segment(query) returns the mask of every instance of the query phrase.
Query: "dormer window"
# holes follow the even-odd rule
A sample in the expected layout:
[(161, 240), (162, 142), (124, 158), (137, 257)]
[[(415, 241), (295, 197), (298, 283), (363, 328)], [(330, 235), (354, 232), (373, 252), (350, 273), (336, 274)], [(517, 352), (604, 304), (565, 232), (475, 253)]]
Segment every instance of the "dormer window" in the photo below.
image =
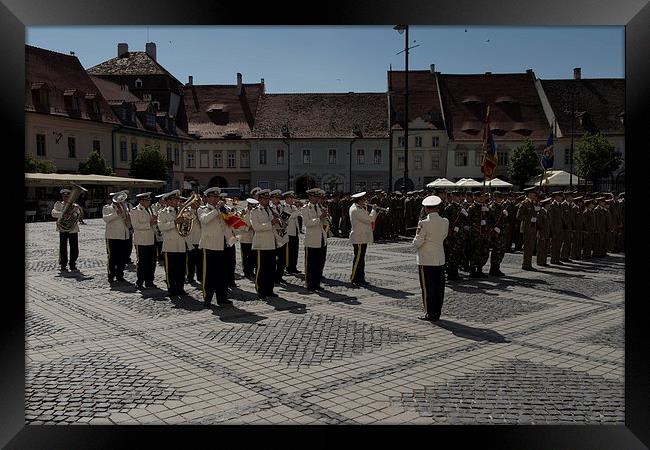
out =
[(32, 83), (31, 89), (33, 102), (35, 107), (40, 108), (45, 108), (49, 107), (49, 94), (47, 86), (44, 82), (38, 82), (36, 83)]
[(135, 83), (135, 87), (138, 88), (142, 88), (143, 83), (141, 79), (136, 79)]
[(77, 89), (68, 89), (64, 91), (64, 101), (66, 109), (71, 113), (79, 113), (79, 100), (77, 96)]
[(155, 118), (154, 114), (149, 113), (147, 114), (146, 115), (146, 126), (152, 128), (156, 127), (155, 126)]
[(128, 107), (124, 106), (120, 109), (120, 117), (123, 122), (126, 122), (127, 120), (127, 108)]
[(152, 105), (155, 110), (159, 110), (160, 108), (160, 102), (158, 101), (154, 101), (153, 100)]

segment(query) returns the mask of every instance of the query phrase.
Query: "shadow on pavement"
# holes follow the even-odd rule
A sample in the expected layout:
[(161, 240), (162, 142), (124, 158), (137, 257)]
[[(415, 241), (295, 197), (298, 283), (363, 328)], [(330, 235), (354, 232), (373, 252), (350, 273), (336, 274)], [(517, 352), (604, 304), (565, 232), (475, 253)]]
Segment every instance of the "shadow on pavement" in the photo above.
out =
[(465, 325), (447, 320), (442, 319), (432, 323), (442, 328), (451, 331), (456, 336), (476, 341), (485, 341), (493, 343), (506, 343), (508, 342), (504, 336), (493, 330), (482, 328), (475, 328)]
[(271, 306), (277, 311), (284, 311), (288, 310), (295, 314), (302, 314), (306, 313), (306, 305), (298, 302), (287, 300), (281, 297), (267, 297), (266, 303)]
[(84, 281), (94, 279), (94, 276), (87, 276), (82, 272), (79, 269), (78, 271), (62, 272), (55, 276), (70, 279), (75, 279), (78, 281)]
[[(211, 306), (212, 314), (218, 317), (220, 321), (230, 323), (244, 323), (253, 324), (266, 319), (268, 317), (257, 315), (257, 314), (240, 309), (233, 305), (227, 305), (221, 306), (214, 304)], [(200, 308), (203, 308), (202, 303)]]
[(171, 296), (171, 302), (174, 309), (182, 309), (190, 311), (199, 311), (204, 309), (203, 302), (198, 300), (193, 297), (189, 295), (182, 295), (178, 296)]

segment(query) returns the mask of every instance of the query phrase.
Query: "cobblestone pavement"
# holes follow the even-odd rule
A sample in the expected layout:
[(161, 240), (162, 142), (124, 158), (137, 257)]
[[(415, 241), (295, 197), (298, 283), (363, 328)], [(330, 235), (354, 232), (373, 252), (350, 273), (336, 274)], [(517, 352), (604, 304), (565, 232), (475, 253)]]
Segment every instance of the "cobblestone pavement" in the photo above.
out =
[[(421, 299), (414, 249), (408, 239), (369, 246), (367, 261), (368, 288), (354, 288), (348, 283), (354, 254), (347, 239), (332, 239), (328, 249), (323, 292), (311, 294), (302, 287), (302, 277), (286, 276), (287, 284), (275, 288), (281, 298), (258, 300), (251, 282), (242, 278), (230, 295), (235, 304), (203, 309), (199, 284), (185, 286), (190, 296), (168, 299), (163, 289), (135, 290), (135, 266), (127, 266), (126, 282), (108, 285), (102, 219), (94, 219), (81, 226), (79, 272), (60, 274), (57, 267), (58, 237), (53, 223), (26, 223), (26, 422), (33, 424), (271, 424), (452, 424), (475, 423), (506, 424), (624, 424), (624, 258), (622, 254), (530, 272), (521, 271), (521, 254), (507, 254), (501, 268), (508, 276), (447, 283), (442, 321), (433, 324), (420, 321)], [(164, 288), (164, 269), (158, 265), (155, 284)]]

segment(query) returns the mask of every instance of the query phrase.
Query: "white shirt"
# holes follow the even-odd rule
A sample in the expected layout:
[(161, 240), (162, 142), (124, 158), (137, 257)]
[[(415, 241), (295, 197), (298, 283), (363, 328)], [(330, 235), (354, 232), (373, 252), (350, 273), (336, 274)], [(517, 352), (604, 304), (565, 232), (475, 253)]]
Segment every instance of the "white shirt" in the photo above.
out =
[(199, 248), (217, 251), (224, 251), (224, 241), (228, 239), (226, 232), (227, 225), (225, 224), (221, 210), (209, 204), (204, 206), (199, 207), (198, 212), (199, 221), (201, 222)]
[(373, 209), (371, 213), (367, 213), (367, 209), (361, 207), (356, 203), (351, 205), (349, 212), (351, 225), (351, 230), (349, 238), (352, 244), (369, 244), (374, 242), (372, 227), (372, 224), (375, 220), (377, 216), (377, 210)]
[[(62, 218), (63, 212), (65, 206), (65, 202), (61, 201), (57, 201), (54, 205), (51, 213), (52, 217), (57, 219)], [(69, 233), (79, 233), (78, 221)], [(72, 213), (74, 209), (77, 209), (81, 210), (78, 204), (74, 203), (70, 211)], [(58, 219), (57, 221), (57, 231), (61, 231), (58, 224)]]
[(254, 234), (252, 242), (252, 249), (267, 250), (274, 250), (276, 247), (276, 240), (271, 221), (273, 217), (270, 206), (267, 206), (268, 210), (260, 205), (260, 206), (251, 211), (250, 218), (251, 225), (254, 231)]
[(194, 209), (190, 207), (191, 212), (194, 216), (194, 219), (191, 231), (186, 238), (185, 237), (189, 249), (193, 249), (193, 245), (198, 245), (201, 237), (201, 225), (200, 221), (198, 217), (198, 210), (194, 210)]
[(304, 245), (308, 248), (321, 248), (321, 245), (324, 241), (325, 247), (327, 244), (327, 235), (322, 224), (320, 217), (324, 209), (321, 205), (309, 203), (302, 208), (302, 215), (305, 228), (305, 236)]
[(154, 243), (155, 225), (150, 225), (150, 220), (152, 216), (151, 212), (139, 203), (135, 208), (131, 210), (131, 221), (134, 232), (133, 237), (134, 245), (153, 245)]
[(287, 234), (289, 236), (295, 237), (299, 235), (299, 227), (298, 218), (301, 214), (301, 210), (295, 205), (291, 205), (285, 204), (284, 207), (284, 211), (291, 214), (290, 218), (288, 219)]
[(443, 243), (448, 233), (449, 223), (448, 219), (440, 217), (437, 212), (429, 213), (425, 219), (419, 221), (417, 231), (413, 243), (417, 250), (417, 255), (416, 260), (418, 265), (429, 266), (441, 266), (445, 264), (445, 257)]
[(241, 219), (246, 222), (247, 226), (238, 228), (235, 232), (239, 237), (240, 243), (252, 244), (254, 233), (251, 224), (250, 219), (250, 215), (252, 210), (247, 210), (242, 214)]
[[(119, 215), (113, 203), (104, 206), (102, 212), (103, 220), (106, 222), (105, 239), (129, 240), (129, 231), (122, 216)], [(127, 216), (131, 212), (124, 211)]]
[(178, 253), (184, 253), (186, 250), (186, 242), (184, 237), (180, 236), (176, 228), (175, 220), (177, 216), (176, 208), (169, 206), (159, 211), (158, 217), (158, 226), (162, 233), (163, 237), (163, 241), (162, 252)]

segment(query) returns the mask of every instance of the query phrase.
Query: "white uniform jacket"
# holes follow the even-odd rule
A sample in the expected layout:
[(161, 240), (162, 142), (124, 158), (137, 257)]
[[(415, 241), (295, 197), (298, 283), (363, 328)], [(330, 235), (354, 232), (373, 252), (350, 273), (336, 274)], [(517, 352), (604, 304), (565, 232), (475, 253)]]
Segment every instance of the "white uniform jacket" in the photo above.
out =
[(351, 225), (351, 230), (349, 238), (352, 244), (368, 244), (373, 243), (373, 237), (372, 224), (375, 220), (377, 216), (377, 210), (373, 209), (371, 213), (368, 213), (366, 209), (360, 207), (355, 203), (351, 205), (349, 212)]
[(305, 226), (305, 239), (304, 241), (305, 247), (312, 248), (321, 248), (322, 240), (327, 246), (327, 235), (323, 227), (320, 216), (324, 210), (324, 208), (318, 204), (309, 203), (302, 208), (302, 212), (303, 222)]
[(275, 233), (271, 221), (273, 217), (270, 206), (268, 206), (268, 211), (260, 205), (251, 212), (250, 217), (251, 225), (254, 231), (254, 234), (252, 242), (252, 249), (267, 250), (274, 250), (276, 247)]
[(163, 209), (158, 213), (158, 226), (163, 236), (163, 241), (162, 252), (178, 253), (182, 253), (186, 252), (186, 242), (184, 237), (180, 236), (176, 228), (175, 220), (177, 216), (176, 209), (170, 206)]
[[(54, 205), (51, 213), (52, 217), (58, 219), (62, 217), (64, 208), (66, 203), (62, 201), (57, 201)], [(78, 221), (70, 232), (71, 233), (79, 233)], [(70, 211), (71, 212), (76, 208), (81, 209), (78, 204), (74, 203)], [(60, 231), (58, 225), (57, 223), (57, 231)]]
[[(276, 243), (277, 247), (280, 247), (289, 242), (289, 236), (286, 232), (283, 236), (281, 236), (277, 233), (275, 233)], [(285, 207), (282, 204), (274, 205), (271, 204), (269, 205), (278, 217), (279, 218), (282, 213), (283, 212)], [(288, 225), (287, 228), (288, 230)]]
[(224, 221), (220, 210), (209, 204), (199, 207), (198, 211), (198, 215), (201, 226), (200, 230), (201, 234), (198, 248), (218, 251), (224, 250), (224, 241), (228, 239), (227, 226)]
[[(115, 208), (113, 203), (105, 205), (102, 212), (103, 220), (106, 222), (105, 239), (129, 240), (129, 231), (124, 221)], [(130, 214), (128, 211), (126, 214)]]
[(425, 219), (419, 221), (417, 231), (413, 243), (417, 250), (417, 256), (416, 260), (418, 265), (429, 266), (441, 266), (445, 264), (445, 257), (443, 243), (448, 233), (449, 223), (448, 219), (440, 217), (437, 212), (429, 213)]
[(246, 221), (247, 226), (238, 228), (235, 232), (239, 237), (240, 243), (252, 244), (254, 233), (251, 225), (250, 218), (251, 211), (246, 210), (242, 215), (241, 218), (245, 223)]
[(194, 216), (194, 219), (191, 231), (190, 233), (185, 239), (188, 245), (188, 249), (193, 249), (193, 246), (199, 244), (201, 236), (201, 225), (200, 221), (198, 217), (198, 210), (194, 210), (193, 208), (189, 208)]
[(301, 214), (301, 210), (297, 206), (293, 205), (288, 205), (284, 204), (284, 211), (291, 214), (291, 215), (288, 221), (287, 231), (287, 235), (290, 236), (295, 237), (299, 235), (299, 225), (298, 218)]
[(134, 232), (133, 237), (134, 245), (154, 245), (155, 225), (150, 225), (150, 220), (152, 216), (151, 212), (139, 204), (135, 208), (131, 210), (131, 221)]

